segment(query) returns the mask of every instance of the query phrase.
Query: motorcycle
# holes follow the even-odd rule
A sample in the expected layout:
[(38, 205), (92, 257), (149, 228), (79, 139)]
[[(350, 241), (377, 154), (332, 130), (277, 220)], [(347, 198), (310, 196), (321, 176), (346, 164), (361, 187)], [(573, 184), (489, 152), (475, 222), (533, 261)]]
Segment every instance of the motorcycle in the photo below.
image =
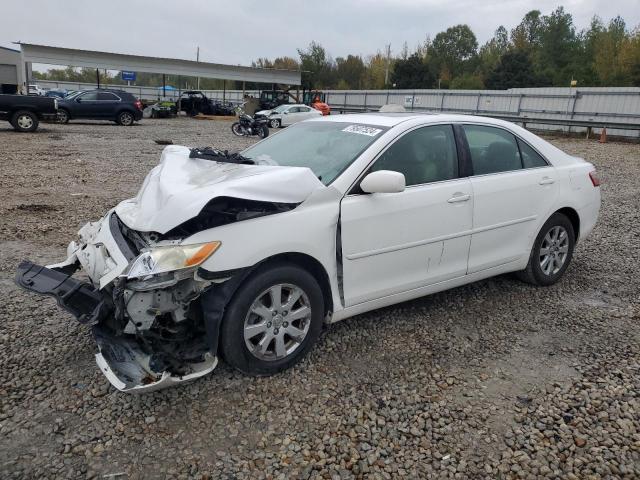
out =
[(269, 135), (269, 129), (267, 125), (267, 118), (262, 118), (256, 119), (241, 111), (239, 114), (239, 121), (232, 124), (231, 127), (232, 132), (237, 136), (249, 136), (256, 135), (263, 139)]

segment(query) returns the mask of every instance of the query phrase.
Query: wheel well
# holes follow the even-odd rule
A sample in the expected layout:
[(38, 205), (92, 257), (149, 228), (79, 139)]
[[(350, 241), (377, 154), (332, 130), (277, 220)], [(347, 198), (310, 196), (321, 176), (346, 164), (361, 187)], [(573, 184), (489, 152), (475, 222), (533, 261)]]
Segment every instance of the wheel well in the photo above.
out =
[(312, 274), (320, 286), (323, 294), (325, 307), (325, 315), (329, 312), (333, 312), (333, 299), (329, 277), (325, 269), (319, 261), (309, 255), (295, 252), (289, 252), (275, 255), (266, 259), (260, 263), (261, 266), (272, 262), (287, 261), (295, 264)]
[(580, 219), (577, 211), (569, 207), (565, 207), (560, 209), (556, 213), (560, 213), (565, 215), (570, 221), (573, 227), (576, 241), (579, 237)]

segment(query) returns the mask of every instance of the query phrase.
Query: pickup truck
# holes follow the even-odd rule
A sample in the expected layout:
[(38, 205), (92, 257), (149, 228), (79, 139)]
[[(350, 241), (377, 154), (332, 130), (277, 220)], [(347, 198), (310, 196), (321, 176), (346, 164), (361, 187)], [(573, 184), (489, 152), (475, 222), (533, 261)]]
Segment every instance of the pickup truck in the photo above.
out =
[(38, 127), (40, 120), (49, 119), (56, 120), (58, 107), (56, 99), (42, 96), (14, 95), (3, 95), (0, 95), (0, 120), (4, 120), (9, 121), (15, 130), (19, 132), (34, 132)]

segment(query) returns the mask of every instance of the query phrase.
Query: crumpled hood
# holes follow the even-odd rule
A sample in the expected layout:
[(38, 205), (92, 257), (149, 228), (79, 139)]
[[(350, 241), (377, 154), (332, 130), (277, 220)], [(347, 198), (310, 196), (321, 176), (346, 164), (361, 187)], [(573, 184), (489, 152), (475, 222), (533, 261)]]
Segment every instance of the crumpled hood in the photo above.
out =
[(164, 233), (196, 216), (209, 201), (217, 197), (232, 197), (241, 199), (282, 203), (299, 203), (305, 200), (314, 190), (325, 187), (309, 168), (260, 165), (251, 165), (224, 163), (189, 157), (190, 149), (182, 146), (168, 146), (163, 151), (160, 163), (149, 173), (136, 197), (121, 202), (114, 210), (127, 227), (140, 231)]
[(258, 115), (269, 116), (274, 112), (271, 110), (262, 110), (255, 112), (254, 116), (255, 115)]

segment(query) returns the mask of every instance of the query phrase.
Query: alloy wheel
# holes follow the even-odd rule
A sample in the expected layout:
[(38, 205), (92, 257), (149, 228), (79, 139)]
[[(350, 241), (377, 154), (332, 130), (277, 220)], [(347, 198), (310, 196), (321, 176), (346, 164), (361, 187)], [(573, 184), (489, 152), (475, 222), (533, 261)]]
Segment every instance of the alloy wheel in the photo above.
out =
[(131, 125), (133, 122), (133, 116), (129, 113), (122, 113), (120, 117), (120, 121), (122, 125), (127, 126)]
[(557, 225), (549, 230), (543, 238), (539, 252), (539, 260), (541, 269), (544, 274), (548, 276), (552, 276), (559, 272), (567, 260), (569, 249), (569, 237), (568, 233), (564, 227)]
[(311, 324), (311, 308), (308, 296), (300, 287), (292, 284), (277, 284), (259, 294), (253, 302), (245, 319), (243, 332), (246, 347), (253, 356), (261, 360), (268, 361), (280, 360), (290, 355), (300, 347), (307, 335)]
[(28, 115), (19, 115), (17, 119), (17, 123), (20, 128), (25, 130), (29, 129), (33, 127), (33, 119)]

